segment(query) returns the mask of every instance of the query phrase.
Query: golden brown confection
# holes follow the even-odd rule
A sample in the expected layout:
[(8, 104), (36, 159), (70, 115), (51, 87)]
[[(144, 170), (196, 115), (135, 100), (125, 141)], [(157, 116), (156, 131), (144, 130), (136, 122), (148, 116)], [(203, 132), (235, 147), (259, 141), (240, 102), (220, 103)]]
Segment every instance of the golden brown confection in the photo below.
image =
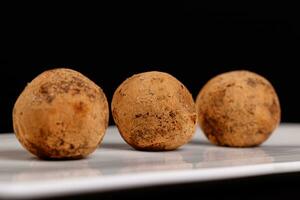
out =
[(13, 110), (13, 122), (15, 134), (20, 142), (28, 151), (42, 159), (73, 159), (85, 157), (94, 151), (103, 138), (106, 129), (108, 125), (108, 119), (109, 113), (107, 100), (101, 88), (80, 73), (70, 69), (56, 69), (47, 71), (38, 76), (28, 84), (17, 100)]
[(270, 135), (278, 125), (280, 121), (280, 104), (276, 92), (270, 83), (264, 77), (248, 71), (231, 71), (233, 72), (224, 73), (213, 78), (202, 88), (197, 98), (196, 104), (200, 126), (207, 137), (212, 143), (223, 146), (242, 147), (249, 147), (258, 145), (264, 142)]
[(114, 94), (111, 107), (114, 120), (122, 136), (127, 143), (136, 149), (154, 151), (173, 150), (188, 142), (194, 134), (197, 121), (197, 117), (195, 104), (191, 95), (185, 86), (172, 76), (166, 73), (153, 71), (137, 74), (124, 81), (117, 89)]

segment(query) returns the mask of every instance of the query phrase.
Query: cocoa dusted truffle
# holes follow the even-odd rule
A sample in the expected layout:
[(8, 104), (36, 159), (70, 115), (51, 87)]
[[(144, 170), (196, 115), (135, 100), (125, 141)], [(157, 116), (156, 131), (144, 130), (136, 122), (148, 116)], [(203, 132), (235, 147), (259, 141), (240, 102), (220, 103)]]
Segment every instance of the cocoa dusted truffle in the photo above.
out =
[(171, 75), (166, 73), (153, 71), (137, 74), (124, 81), (117, 89), (114, 94), (111, 106), (113, 118), (122, 136), (126, 142), (134, 148), (140, 150), (158, 151), (169, 150), (173, 150), (183, 145), (189, 141), (194, 134), (197, 121), (197, 116), (194, 102), (190, 93), (184, 85)]
[(105, 95), (100, 87), (80, 73), (70, 69), (65, 69), (61, 68), (43, 72), (28, 84), (17, 100), (13, 110), (13, 122), (15, 134), (20, 142), (28, 151), (42, 159), (75, 159), (84, 157), (93, 152), (101, 141), (108, 125), (108, 118), (109, 114), (108, 105)]
[(207, 137), (212, 143), (223, 146), (240, 147), (249, 147), (258, 145), (262, 143), (268, 138), (278, 125), (280, 121), (280, 104), (276, 93), (269, 81), (257, 74), (247, 71), (233, 71), (219, 75), (210, 80), (201, 90), (197, 98), (196, 104), (200, 126)]

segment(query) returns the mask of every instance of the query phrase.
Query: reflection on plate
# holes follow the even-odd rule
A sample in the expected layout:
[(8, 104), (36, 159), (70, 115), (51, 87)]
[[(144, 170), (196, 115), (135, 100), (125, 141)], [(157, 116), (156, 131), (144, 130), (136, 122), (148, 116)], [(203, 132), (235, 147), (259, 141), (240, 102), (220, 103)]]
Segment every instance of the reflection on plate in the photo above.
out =
[(285, 124), (280, 127), (265, 144), (259, 147), (251, 148), (234, 148), (218, 147), (210, 144), (204, 137), (199, 129), (190, 143), (175, 151), (161, 152), (143, 152), (134, 150), (123, 141), (115, 127), (110, 127), (107, 132), (102, 145), (88, 159), (69, 161), (46, 161), (40, 160), (25, 151), (18, 143), (13, 134), (6, 134), (0, 135), (1, 146), (0, 147), (0, 198), (9, 197), (39, 197), (52, 195), (57, 196), (69, 193), (77, 193), (93, 191), (106, 191), (120, 188), (137, 187), (148, 185), (154, 185), (178, 182), (202, 181), (236, 177), (293, 171), (300, 171), (300, 125)]

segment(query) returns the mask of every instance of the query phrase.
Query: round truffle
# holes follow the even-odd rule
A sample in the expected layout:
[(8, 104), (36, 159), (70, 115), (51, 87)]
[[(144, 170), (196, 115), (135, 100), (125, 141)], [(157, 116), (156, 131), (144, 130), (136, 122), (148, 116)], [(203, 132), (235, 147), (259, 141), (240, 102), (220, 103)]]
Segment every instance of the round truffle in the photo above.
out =
[(113, 96), (111, 108), (114, 120), (124, 140), (135, 149), (153, 151), (173, 150), (188, 142), (194, 134), (197, 122), (197, 117), (195, 104), (191, 95), (185, 86), (172, 76), (166, 73), (153, 71), (138, 74), (133, 76), (126, 80), (118, 87)]
[(207, 137), (212, 143), (223, 146), (240, 147), (249, 147), (258, 145), (264, 142), (271, 134), (278, 125), (280, 121), (280, 104), (276, 92), (270, 83), (266, 79), (259, 75), (248, 71), (233, 71), (231, 72), (224, 73), (213, 78), (204, 86), (198, 95), (196, 103), (200, 126)]
[(93, 152), (101, 141), (108, 125), (108, 119), (109, 113), (108, 104), (105, 95), (100, 87), (80, 73), (70, 69), (62, 69), (47, 70), (38, 76), (28, 84), (15, 103), (13, 111), (13, 124), (15, 133), (19, 141), (28, 151), (42, 159), (75, 159), (84, 157)]

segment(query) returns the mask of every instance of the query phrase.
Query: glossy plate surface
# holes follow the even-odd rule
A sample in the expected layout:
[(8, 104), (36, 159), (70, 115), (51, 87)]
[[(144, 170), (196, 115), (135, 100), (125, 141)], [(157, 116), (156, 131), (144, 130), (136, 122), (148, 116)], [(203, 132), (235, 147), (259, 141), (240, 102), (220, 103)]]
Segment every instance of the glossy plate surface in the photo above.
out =
[(115, 127), (109, 127), (101, 146), (89, 157), (85, 159), (72, 161), (45, 161), (37, 159), (22, 148), (13, 134), (0, 134), (0, 198), (33, 198), (59, 196), (69, 194), (110, 191), (116, 189), (124, 189), (165, 184), (215, 180), (230, 178), (261, 175), (268, 174), (300, 171), (300, 124), (282, 124), (262, 146), (253, 148), (232, 148), (218, 147), (210, 144), (198, 128), (193, 140), (188, 144), (175, 151), (163, 152), (143, 152), (134, 150), (123, 141)]

